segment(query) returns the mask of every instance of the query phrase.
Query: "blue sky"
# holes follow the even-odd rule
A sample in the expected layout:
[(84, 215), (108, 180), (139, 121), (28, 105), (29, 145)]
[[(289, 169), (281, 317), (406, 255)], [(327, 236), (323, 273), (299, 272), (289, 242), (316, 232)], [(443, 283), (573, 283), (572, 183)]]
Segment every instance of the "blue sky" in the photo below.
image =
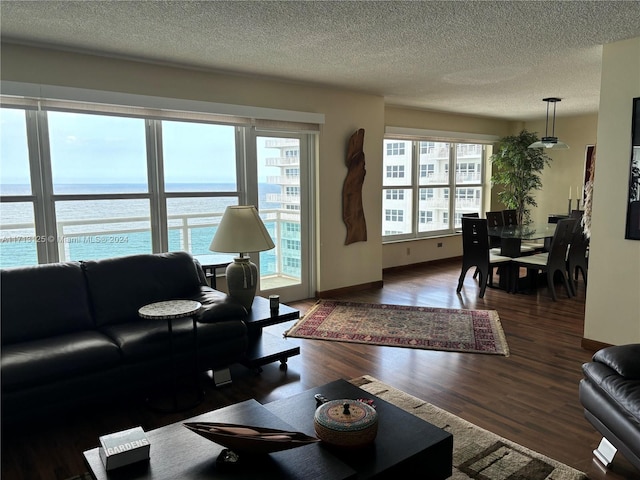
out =
[[(49, 133), (54, 184), (81, 183), (146, 183), (147, 177), (145, 133), (145, 121), (141, 119), (60, 112), (49, 112)], [(234, 127), (230, 126), (163, 121), (163, 134), (164, 173), (167, 183), (235, 183), (235, 136)], [(21, 110), (0, 109), (0, 173), (1, 183), (28, 183), (29, 179), (24, 114)], [(259, 149), (259, 156), (278, 156), (278, 150)], [(261, 168), (262, 182), (266, 174), (277, 175), (279, 170)]]

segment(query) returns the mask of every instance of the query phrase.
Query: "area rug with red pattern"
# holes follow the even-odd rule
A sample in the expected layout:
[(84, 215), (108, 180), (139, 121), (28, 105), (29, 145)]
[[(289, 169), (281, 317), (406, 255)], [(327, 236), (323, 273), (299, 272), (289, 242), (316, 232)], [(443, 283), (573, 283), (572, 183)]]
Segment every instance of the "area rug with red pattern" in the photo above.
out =
[(508, 356), (510, 351), (496, 310), (481, 310), (447, 309), (422, 306), (409, 306), (320, 300), (290, 329), (284, 335), (291, 337), (348, 342), (421, 349), (492, 354)]

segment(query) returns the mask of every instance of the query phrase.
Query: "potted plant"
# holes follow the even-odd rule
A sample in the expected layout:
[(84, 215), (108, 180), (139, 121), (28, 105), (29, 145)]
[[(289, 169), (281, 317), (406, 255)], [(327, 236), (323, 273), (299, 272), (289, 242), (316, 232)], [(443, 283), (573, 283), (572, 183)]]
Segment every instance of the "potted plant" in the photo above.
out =
[(489, 158), (493, 165), (492, 186), (498, 185), (504, 188), (498, 193), (498, 197), (507, 209), (516, 209), (519, 224), (530, 223), (530, 207), (538, 206), (531, 192), (541, 188), (542, 184), (540, 175), (545, 166), (550, 164), (551, 159), (542, 148), (527, 148), (533, 143), (539, 140), (537, 134), (523, 130), (518, 135), (504, 137), (499, 140), (496, 147), (496, 152)]

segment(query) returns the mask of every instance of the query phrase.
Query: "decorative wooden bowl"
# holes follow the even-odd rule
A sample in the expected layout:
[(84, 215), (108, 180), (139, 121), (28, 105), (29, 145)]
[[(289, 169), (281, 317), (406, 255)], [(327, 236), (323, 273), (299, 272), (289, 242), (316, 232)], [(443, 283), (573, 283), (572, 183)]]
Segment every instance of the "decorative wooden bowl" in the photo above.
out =
[(378, 426), (378, 418), (376, 410), (371, 406), (358, 400), (333, 400), (320, 405), (316, 410), (314, 418), (314, 427), (318, 438), (329, 444), (341, 447), (363, 447), (373, 442), (377, 434)]
[(202, 422), (184, 423), (185, 427), (207, 439), (225, 447), (234, 452), (242, 453), (266, 454), (295, 448), (317, 442), (318, 438), (308, 436), (300, 432), (295, 432), (259, 427), (224, 423)]

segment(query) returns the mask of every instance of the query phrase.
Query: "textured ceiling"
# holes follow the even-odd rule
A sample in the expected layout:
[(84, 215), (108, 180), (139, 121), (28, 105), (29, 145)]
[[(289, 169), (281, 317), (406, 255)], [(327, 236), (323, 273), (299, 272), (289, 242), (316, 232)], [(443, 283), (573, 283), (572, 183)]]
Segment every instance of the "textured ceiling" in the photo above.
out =
[(640, 1), (355, 1), (0, 1), (2, 41), (50, 47), (215, 71), (233, 72), (351, 89), (383, 96), (388, 104), (510, 119), (528, 119), (544, 117), (546, 106), (541, 98), (555, 96), (563, 99), (557, 106), (558, 116), (590, 113), (598, 110), (602, 44), (640, 36)]

